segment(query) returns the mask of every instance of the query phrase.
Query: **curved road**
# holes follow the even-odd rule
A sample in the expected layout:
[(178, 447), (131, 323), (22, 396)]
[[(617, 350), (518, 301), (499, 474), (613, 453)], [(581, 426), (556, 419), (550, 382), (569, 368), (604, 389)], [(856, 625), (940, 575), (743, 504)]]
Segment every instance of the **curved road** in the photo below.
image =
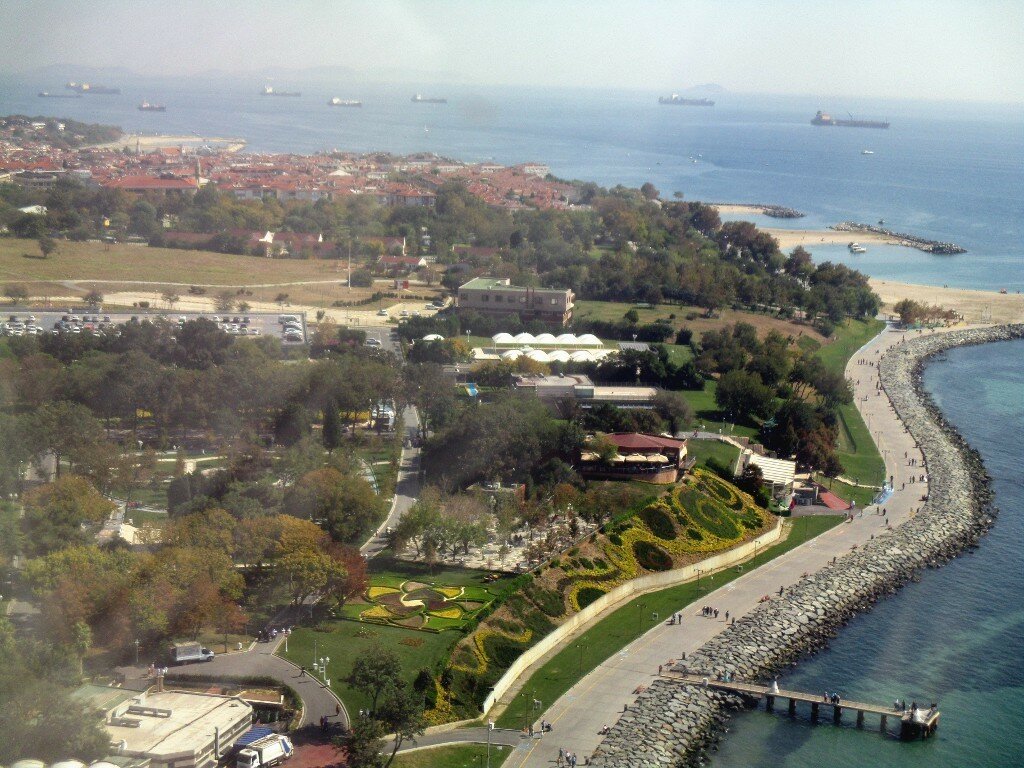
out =
[[(249, 651), (217, 655), (213, 661), (170, 668), (169, 674), (185, 677), (192, 676), (221, 676), (225, 677), (268, 676), (294, 689), (303, 701), (303, 715), (300, 726), (317, 725), (323, 715), (347, 728), (349, 721), (345, 708), (332, 691), (321, 684), (308, 673), (304, 677), (299, 668), (275, 654), (283, 639), (280, 635), (277, 641), (268, 643), (258, 643)], [(135, 671), (144, 675), (144, 669)], [(336, 713), (341, 705), (340, 715)]]

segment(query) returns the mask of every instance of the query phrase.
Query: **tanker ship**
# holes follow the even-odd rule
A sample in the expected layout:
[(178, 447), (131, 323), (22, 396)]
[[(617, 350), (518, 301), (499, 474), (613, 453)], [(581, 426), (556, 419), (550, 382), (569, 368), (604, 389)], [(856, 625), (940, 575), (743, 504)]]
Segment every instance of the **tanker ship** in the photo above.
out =
[(890, 128), (890, 123), (886, 121), (863, 120), (855, 119), (850, 114), (849, 119), (837, 119), (826, 113), (819, 110), (811, 121), (811, 125), (822, 126), (830, 126), (885, 129)]

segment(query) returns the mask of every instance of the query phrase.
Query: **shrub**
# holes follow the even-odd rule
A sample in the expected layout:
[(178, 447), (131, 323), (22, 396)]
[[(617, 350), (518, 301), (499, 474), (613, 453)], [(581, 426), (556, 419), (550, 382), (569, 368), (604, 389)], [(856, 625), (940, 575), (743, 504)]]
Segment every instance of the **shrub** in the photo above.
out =
[(607, 567), (606, 563), (603, 558), (594, 558), (593, 564), (594, 562), (595, 569), (602, 570)]
[(577, 602), (581, 610), (605, 594), (605, 592), (598, 588), (589, 586), (580, 589), (577, 594)]
[(573, 556), (573, 557), (579, 554), (579, 548), (577, 547), (573, 547), (568, 553), (569, 556)]
[(533, 585), (527, 591), (527, 596), (542, 612), (551, 617), (559, 617), (565, 613), (564, 599), (560, 593)]
[(614, 545), (621, 546), (622, 542), (621, 536), (616, 533), (611, 533), (608, 537), (609, 541)]
[(592, 570), (594, 567), (593, 562), (589, 559), (582, 556), (579, 560), (579, 564), (582, 569), (588, 570)]
[(687, 534), (690, 539), (697, 541), (703, 540), (703, 536), (700, 531), (692, 527), (687, 527)]
[(670, 570), (673, 564), (670, 556), (667, 552), (651, 542), (641, 540), (633, 543), (633, 551), (638, 563), (645, 569), (653, 571), (663, 571)]
[(656, 536), (664, 540), (672, 540), (676, 538), (676, 530), (668, 514), (659, 505), (653, 505), (644, 509), (640, 514), (641, 518), (654, 534)]

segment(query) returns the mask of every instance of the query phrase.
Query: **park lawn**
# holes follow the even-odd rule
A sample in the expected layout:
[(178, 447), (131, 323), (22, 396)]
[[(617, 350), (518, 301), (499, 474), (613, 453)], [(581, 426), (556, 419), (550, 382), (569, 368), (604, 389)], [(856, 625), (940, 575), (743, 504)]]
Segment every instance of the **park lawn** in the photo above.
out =
[[(522, 728), (531, 710), (527, 707), (531, 699), (541, 700), (542, 710), (552, 704), (576, 683), (605, 660), (650, 629), (653, 624), (652, 614), (657, 613), (660, 621), (690, 604), (709, 591), (733, 580), (743, 572), (735, 566), (710, 576), (711, 587), (706, 579), (700, 584), (693, 581), (635, 598), (602, 619), (568, 644), (529, 678), (522, 687), (521, 691), (497, 719), (499, 727)], [(760, 553), (742, 565), (745, 571), (761, 565), (830, 529), (844, 519), (838, 515), (801, 517), (787, 522), (791, 527), (785, 540)]]
[(402, 583), (408, 580), (422, 581), (447, 586), (477, 587), (488, 592), (493, 596), (501, 595), (515, 576), (508, 574), (501, 574), (499, 579), (489, 582), (483, 580), (492, 573), (485, 570), (442, 566), (432, 568), (422, 563), (394, 559), (382, 554), (369, 561), (369, 574), (371, 583), (398, 587)]
[(818, 475), (815, 479), (845, 501), (855, 501), (860, 508), (870, 505), (878, 491), (871, 488), (852, 486), (839, 480), (834, 480)]
[[(843, 476), (872, 485), (880, 485), (885, 479), (884, 463), (865, 423), (855, 405), (851, 403), (839, 407), (839, 446), (837, 455), (844, 469)], [(836, 330), (834, 340), (819, 350), (816, 354), (828, 368), (834, 372), (843, 373), (848, 361), (858, 349), (877, 335), (885, 325), (883, 321), (873, 319), (868, 321), (849, 320), (843, 327)], [(852, 497), (860, 503), (865, 494), (863, 489), (852, 489)]]
[(675, 330), (684, 327), (691, 329), (698, 340), (703, 332), (717, 329), (739, 322), (745, 322), (754, 326), (762, 338), (769, 330), (777, 330), (785, 336), (791, 336), (798, 339), (809, 337), (822, 344), (825, 338), (808, 324), (762, 313), (728, 309), (722, 309), (711, 318), (705, 317), (705, 310), (699, 307), (670, 304), (660, 304), (640, 307), (635, 303), (577, 300), (574, 315), (577, 319), (590, 319), (614, 322), (622, 320), (626, 312), (633, 308), (637, 310), (640, 324), (649, 324), (658, 319), (667, 320)]
[(681, 366), (694, 358), (692, 347), (688, 345), (672, 344), (663, 344), (668, 353), (668, 357), (670, 362), (677, 366)]
[[(47, 259), (38, 258), (39, 250), (37, 241), (3, 237), (0, 241), (0, 279), (6, 282), (48, 280), (129, 281), (135, 283), (151, 281), (173, 283), (185, 286), (207, 284), (237, 286), (276, 282), (326, 280), (335, 281), (340, 280), (336, 260), (268, 259), (261, 257), (224, 254), (204, 251), (146, 247), (138, 245), (59, 241), (57, 251)], [(161, 290), (159, 286), (150, 286), (149, 290)]]
[(733, 467), (740, 450), (735, 446), (718, 440), (700, 439), (689, 439), (687, 443), (687, 454), (697, 460), (698, 464), (707, 464), (708, 459), (713, 459), (723, 466)]
[(695, 418), (694, 427), (703, 431), (720, 432), (727, 435), (753, 437), (757, 435), (759, 431), (756, 426), (739, 423), (734, 424), (728, 421), (726, 415), (722, 413), (715, 401), (715, 391), (718, 383), (712, 379), (705, 381), (703, 390), (680, 390), (679, 394), (683, 396), (694, 410)]
[(345, 680), (351, 672), (356, 660), (366, 654), (374, 653), (379, 646), (396, 654), (400, 662), (404, 679), (411, 685), (419, 672), (425, 668), (434, 673), (439, 662), (449, 657), (455, 644), (463, 635), (457, 632), (432, 633), (390, 626), (340, 620), (326, 622), (330, 632), (322, 632), (306, 627), (295, 628), (289, 638), (287, 654), (282, 646), (278, 653), (294, 663), (311, 668), (314, 657), (314, 642), (316, 658), (329, 657), (328, 672), (332, 689), (342, 700), (350, 713), (369, 707), (370, 701), (365, 695), (350, 687)]
[[(477, 768), (485, 763), (487, 756), (487, 744), (464, 743), (398, 754), (390, 768)], [(490, 752), (490, 765), (495, 768), (503, 764), (511, 752), (511, 748), (492, 744)]]

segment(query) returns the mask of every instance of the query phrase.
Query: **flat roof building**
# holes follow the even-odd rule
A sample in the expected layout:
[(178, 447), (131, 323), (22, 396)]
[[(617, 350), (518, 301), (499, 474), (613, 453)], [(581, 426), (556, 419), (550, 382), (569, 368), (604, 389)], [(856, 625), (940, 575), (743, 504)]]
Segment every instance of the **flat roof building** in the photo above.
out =
[(516, 376), (514, 382), (515, 388), (520, 391), (533, 391), (540, 400), (555, 401), (571, 399), (584, 408), (602, 404), (607, 404), (627, 408), (653, 408), (658, 389), (654, 387), (619, 384), (606, 386), (595, 385), (589, 377), (583, 374), (543, 375), (535, 374)]
[(508, 278), (478, 277), (460, 286), (457, 295), (457, 304), (460, 311), (473, 311), (492, 316), (506, 316), (517, 314), (523, 321), (536, 319), (565, 326), (571, 321), (575, 295), (571, 289), (546, 289), (512, 286)]
[(155, 691), (140, 694), (118, 704), (112, 709), (104, 724), (117, 754), (151, 759), (151, 768), (214, 768), (238, 738), (248, 730), (252, 721), (252, 707), (240, 698), (195, 692), (175, 691)]

